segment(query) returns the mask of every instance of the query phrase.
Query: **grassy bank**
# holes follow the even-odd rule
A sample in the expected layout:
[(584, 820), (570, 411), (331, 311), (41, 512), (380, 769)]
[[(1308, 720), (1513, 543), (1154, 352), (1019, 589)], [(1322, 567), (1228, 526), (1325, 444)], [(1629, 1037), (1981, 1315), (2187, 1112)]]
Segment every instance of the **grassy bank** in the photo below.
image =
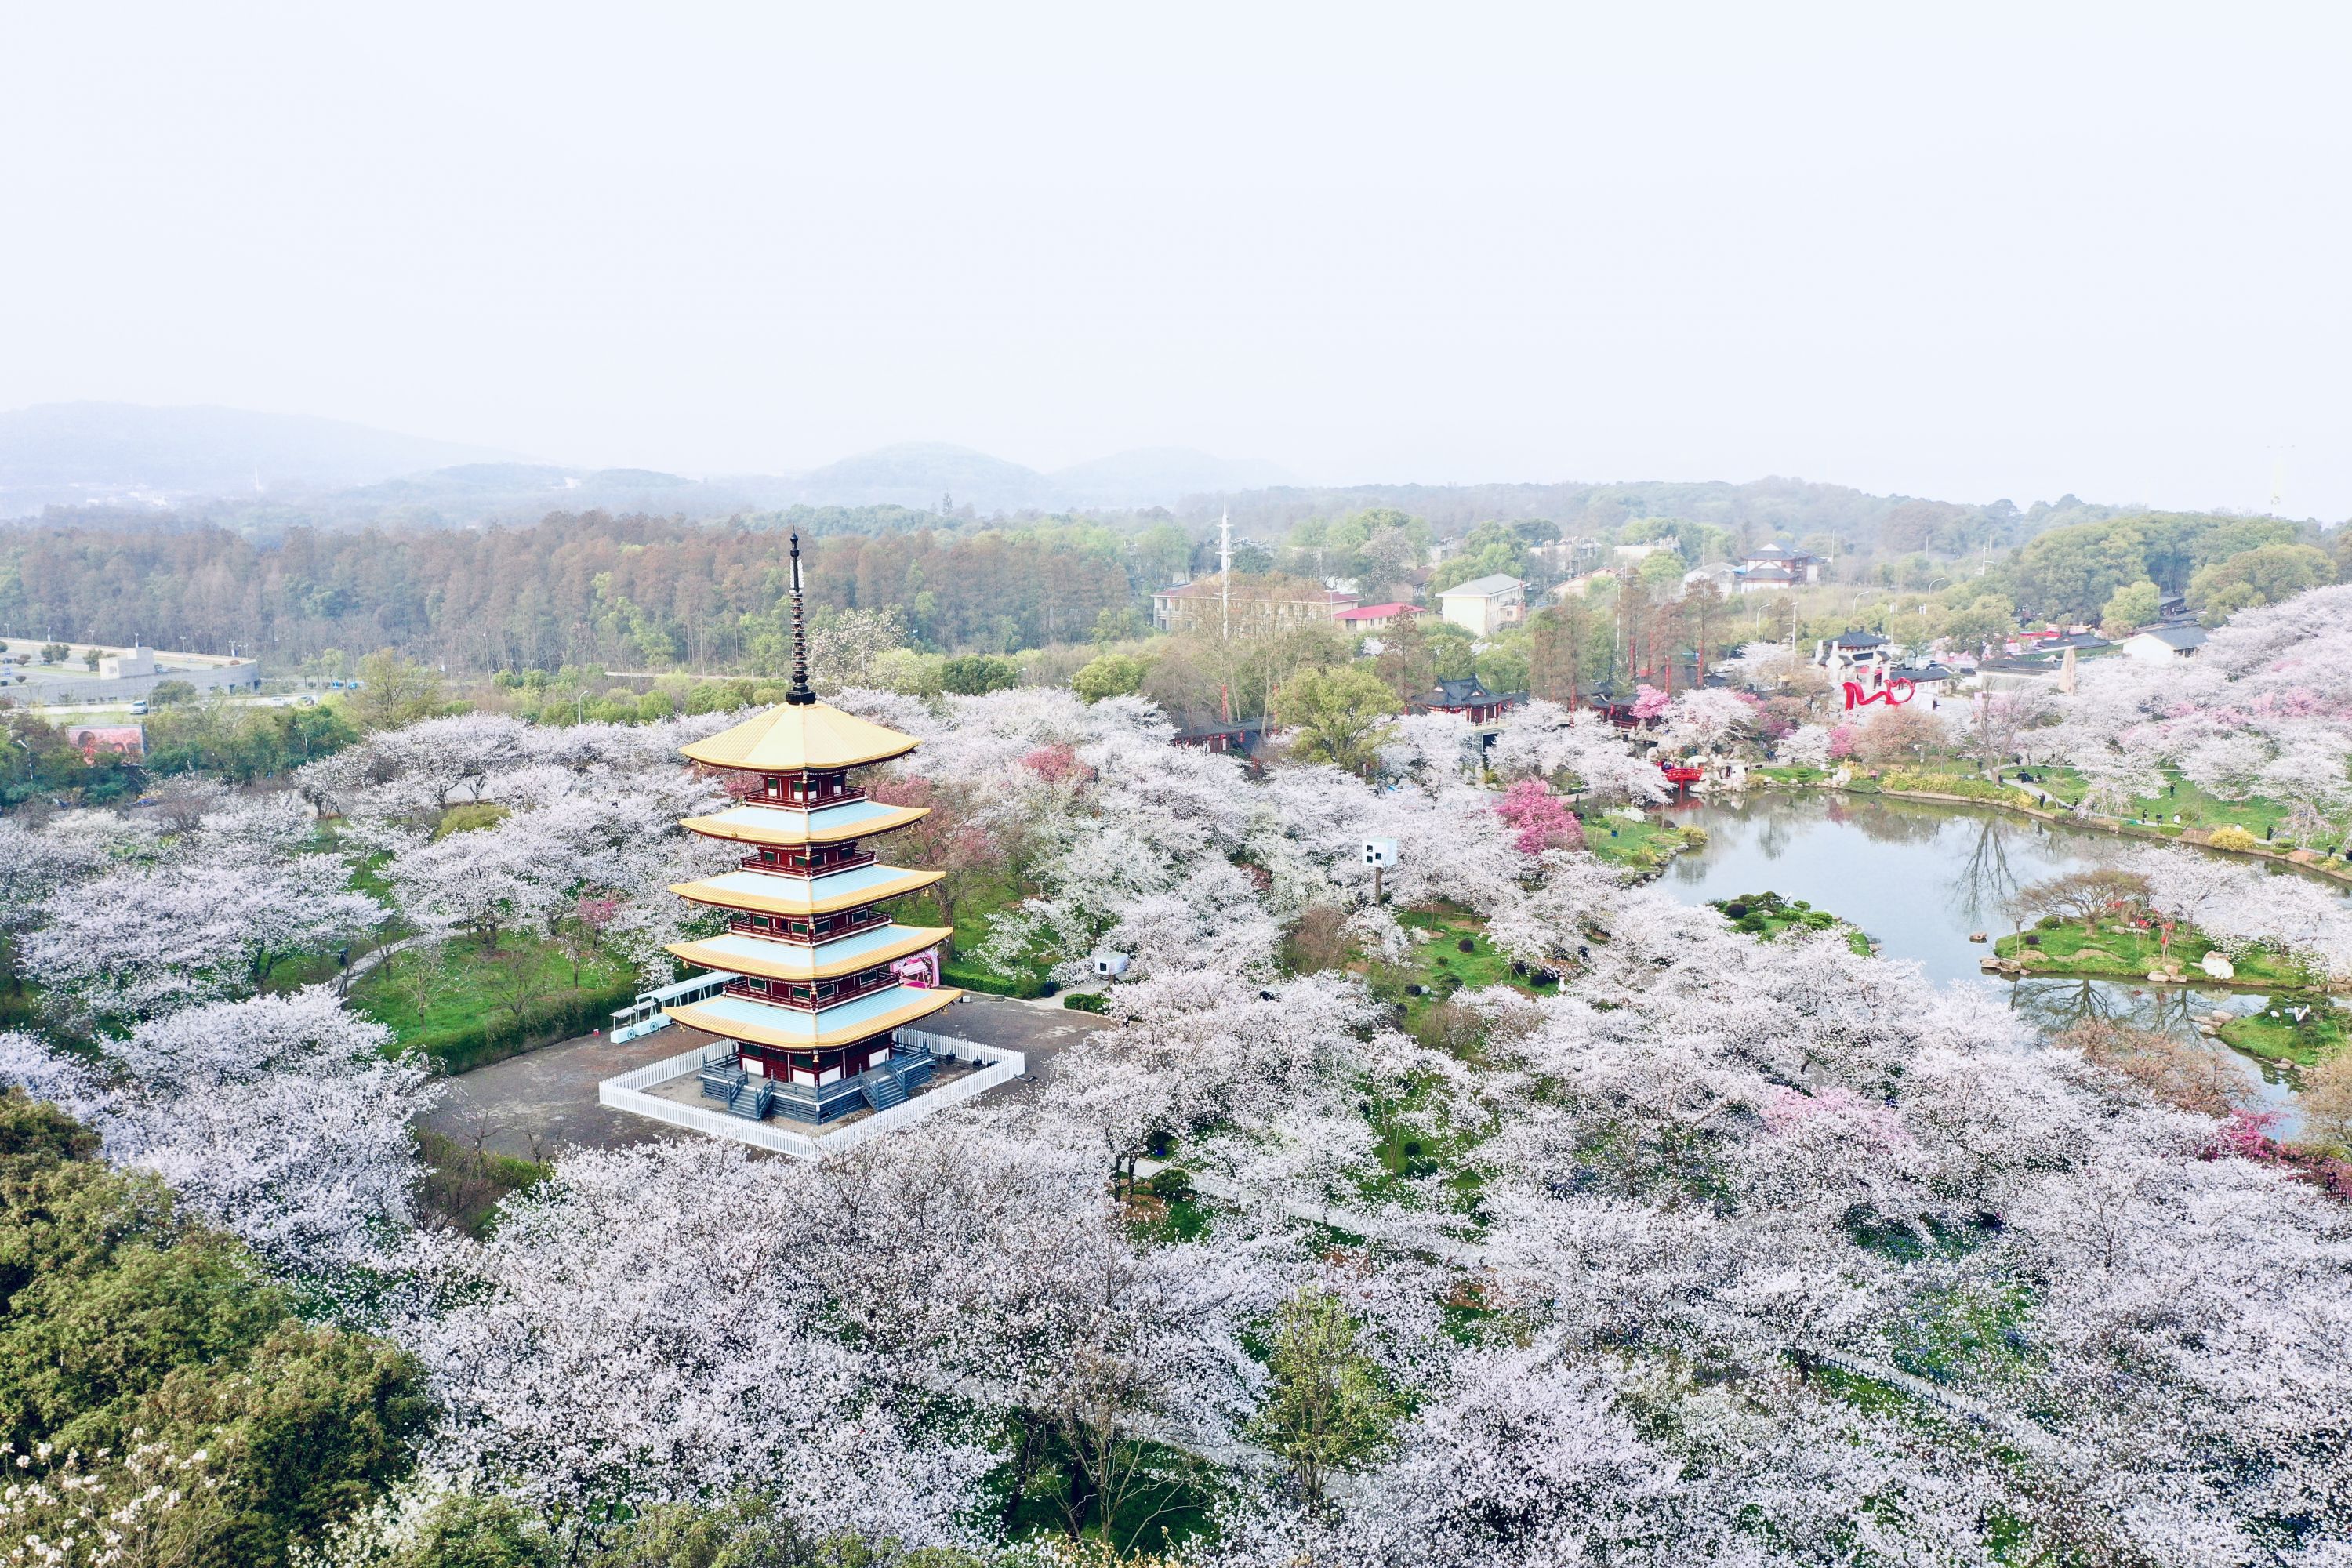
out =
[(1596, 858), (1609, 864), (1651, 872), (1662, 868), (1680, 850), (1706, 842), (1706, 832), (1695, 826), (1682, 826), (1656, 816), (1645, 816), (1639, 821), (1612, 815), (1595, 815), (1582, 823), (1586, 847)]
[[(2162, 945), (2158, 933), (2116, 923), (2103, 923), (2095, 934), (2078, 923), (2067, 922), (1998, 938), (1993, 948), (1998, 955), (2014, 960), (2034, 973), (2142, 980), (2162, 963)], [(2258, 948), (2231, 960), (2235, 973), (2231, 984), (2285, 990), (2308, 990), (2315, 980), (2300, 963)], [(2188, 982), (2215, 984), (2199, 966), (2213, 944), (2191, 929), (2176, 928), (2168, 955), (2181, 964)]]
[[(2248, 1054), (2307, 1068), (2344, 1048), (2350, 1029), (2347, 1014), (2341, 1009), (2309, 998), (2274, 997), (2263, 1012), (2239, 1018), (2221, 1026), (2218, 1034), (2224, 1043)], [(2301, 1019), (2294, 1015), (2297, 1007), (2307, 1009)]]

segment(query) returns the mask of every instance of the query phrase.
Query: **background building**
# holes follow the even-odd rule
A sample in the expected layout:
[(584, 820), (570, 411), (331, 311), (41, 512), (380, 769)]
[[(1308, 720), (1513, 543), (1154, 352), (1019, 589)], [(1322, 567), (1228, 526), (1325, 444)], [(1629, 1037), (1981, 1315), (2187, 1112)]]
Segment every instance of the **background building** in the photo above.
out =
[[(1329, 620), (1358, 604), (1358, 595), (1331, 590), (1314, 581), (1276, 574), (1257, 574), (1234, 573), (1229, 602), (1233, 630), (1252, 635), (1310, 622)], [(1153, 624), (1158, 630), (1174, 633), (1217, 633), (1223, 628), (1229, 605), (1221, 574), (1211, 574), (1153, 594)]]
[(1489, 574), (1443, 591), (1438, 595), (1444, 618), (1484, 637), (1525, 618), (1525, 584), (1522, 579), (1503, 574)]

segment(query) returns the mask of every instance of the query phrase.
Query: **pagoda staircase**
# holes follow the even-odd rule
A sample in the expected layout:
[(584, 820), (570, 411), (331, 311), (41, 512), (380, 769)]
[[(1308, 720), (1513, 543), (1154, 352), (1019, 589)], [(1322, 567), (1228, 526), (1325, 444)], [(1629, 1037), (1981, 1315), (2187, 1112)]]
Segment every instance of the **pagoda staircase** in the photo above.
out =
[(722, 1101), (729, 1114), (754, 1121), (766, 1119), (774, 1088), (770, 1080), (754, 1077), (740, 1068), (706, 1068), (701, 1072), (701, 1097)]
[(898, 1076), (885, 1067), (867, 1069), (857, 1077), (869, 1107), (877, 1112), (906, 1102), (909, 1096)]

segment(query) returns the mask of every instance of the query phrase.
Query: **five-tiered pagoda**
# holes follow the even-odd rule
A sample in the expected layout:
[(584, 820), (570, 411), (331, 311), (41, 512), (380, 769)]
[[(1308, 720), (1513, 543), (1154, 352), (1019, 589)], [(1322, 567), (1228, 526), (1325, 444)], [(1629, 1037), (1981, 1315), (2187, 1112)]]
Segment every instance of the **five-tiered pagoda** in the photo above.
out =
[(731, 975), (719, 994), (665, 1010), (677, 1022), (725, 1037), (735, 1046), (731, 1057), (704, 1063), (702, 1092), (745, 1117), (783, 1116), (820, 1123), (854, 1110), (896, 1104), (933, 1072), (929, 1049), (894, 1034), (946, 1007), (962, 993), (939, 986), (938, 948), (953, 929), (899, 926), (878, 906), (939, 882), (941, 873), (883, 865), (863, 841), (919, 821), (929, 808), (877, 803), (853, 779), (854, 771), (908, 754), (919, 742), (818, 701), (808, 683), (798, 535), (791, 543), (794, 669), (784, 703), (682, 750), (693, 761), (747, 777), (741, 804), (714, 816), (684, 819), (688, 830), (744, 848), (739, 869), (670, 889), (683, 898), (729, 911), (726, 933), (670, 946), (677, 958)]

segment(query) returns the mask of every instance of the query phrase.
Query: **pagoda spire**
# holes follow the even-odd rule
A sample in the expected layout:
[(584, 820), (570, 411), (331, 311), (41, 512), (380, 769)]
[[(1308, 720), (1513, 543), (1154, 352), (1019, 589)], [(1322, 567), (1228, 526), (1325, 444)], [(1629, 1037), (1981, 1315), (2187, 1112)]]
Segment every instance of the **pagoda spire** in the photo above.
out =
[(785, 698), (786, 703), (793, 705), (812, 705), (817, 700), (808, 680), (807, 648), (803, 607), (803, 591), (799, 542), (796, 531), (790, 538), (792, 625), (793, 646), (793, 665), (792, 683)]

